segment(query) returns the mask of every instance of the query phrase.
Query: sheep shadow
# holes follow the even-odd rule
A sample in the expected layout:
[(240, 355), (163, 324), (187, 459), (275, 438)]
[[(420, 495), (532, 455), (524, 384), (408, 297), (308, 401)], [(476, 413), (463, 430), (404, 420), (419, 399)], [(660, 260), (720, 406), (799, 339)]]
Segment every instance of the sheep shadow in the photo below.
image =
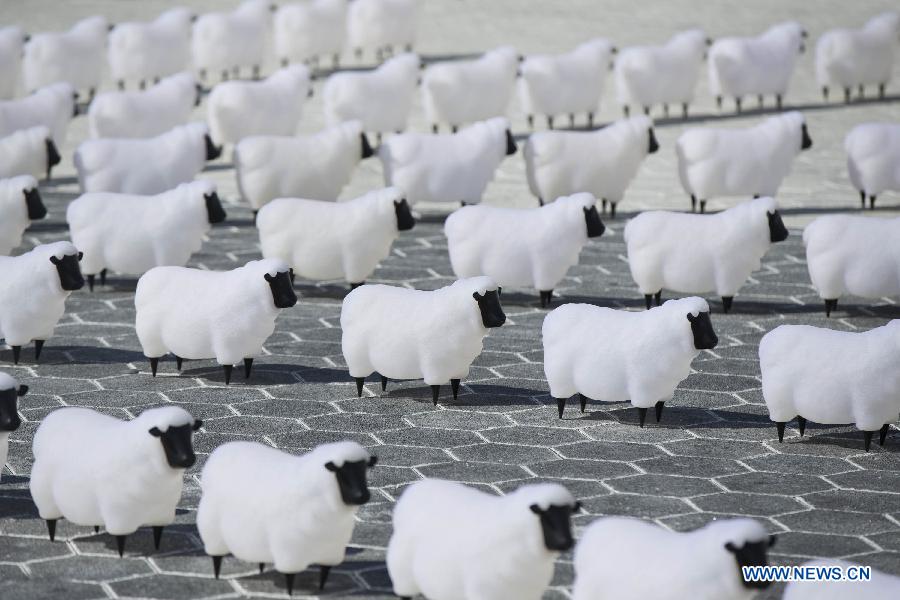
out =
[[(285, 385), (301, 383), (295, 373), (303, 377), (302, 372), (305, 368), (294, 365), (279, 363), (267, 363), (265, 356), (255, 359), (249, 378), (245, 378), (243, 367), (234, 367), (228, 387), (251, 386)], [(216, 364), (208, 364), (209, 360), (203, 359), (207, 364), (193, 368), (189, 368), (189, 361), (185, 360), (182, 371), (176, 372), (175, 358), (170, 356), (166, 363), (160, 362), (159, 373), (175, 371), (179, 377), (202, 379), (212, 384), (225, 386), (225, 375), (223, 366)]]
[(294, 286), (302, 302), (302, 299), (333, 300), (342, 301), (351, 290), (349, 284), (323, 284), (317, 285), (304, 282), (297, 282)]
[(235, 168), (234, 163), (217, 163), (211, 164), (207, 163), (203, 168), (202, 172), (212, 172), (225, 171), (230, 170)]
[(29, 224), (27, 231), (30, 234), (54, 233), (63, 232), (68, 232), (69, 228), (67, 223), (63, 221), (34, 221)]
[(51, 188), (66, 185), (72, 185), (80, 183), (77, 176), (56, 176), (49, 179), (42, 179), (39, 184), (42, 191), (44, 187), (49, 187)]
[(0, 519), (23, 520), (21, 521), (29, 520), (40, 519), (37, 507), (34, 503), (29, 489), (18, 488), (16, 489), (4, 489), (7, 484), (18, 483), (23, 483), (29, 481), (29, 477), (15, 476), (8, 476), (4, 475), (2, 484), (0, 482)]
[[(143, 353), (132, 350), (95, 346), (73, 345), (54, 345), (52, 337), (43, 348), (40, 361), (34, 361), (34, 345), (23, 346), (18, 366), (25, 367), (71, 365), (104, 364), (122, 364), (147, 360)], [(7, 362), (11, 366), (13, 362), (13, 354), (11, 348), (0, 349), (0, 366)], [(63, 353), (68, 353), (76, 357), (72, 359), (67, 358)]]
[[(532, 398), (546, 391), (499, 385), (477, 383), (467, 384), (464, 379), (461, 383), (458, 399), (453, 399), (450, 385), (442, 385), (438, 402), (442, 406), (450, 408), (475, 409), (482, 407), (501, 407), (512, 406), (535, 407), (540, 405)], [(392, 388), (390, 384), (387, 391), (381, 394), (380, 398), (409, 400), (431, 407), (433, 403), (433, 393), (430, 386), (421, 380), (389, 380), (394, 384), (411, 384), (400, 388)]]

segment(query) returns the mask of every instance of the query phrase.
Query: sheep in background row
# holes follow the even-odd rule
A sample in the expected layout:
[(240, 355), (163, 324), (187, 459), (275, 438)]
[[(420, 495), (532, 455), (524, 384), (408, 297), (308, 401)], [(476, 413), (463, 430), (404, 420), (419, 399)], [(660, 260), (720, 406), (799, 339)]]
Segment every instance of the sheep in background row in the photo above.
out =
[(568, 114), (570, 125), (574, 127), (576, 113), (587, 113), (589, 127), (593, 127), (593, 117), (599, 106), (607, 71), (612, 65), (612, 58), (616, 51), (611, 42), (604, 38), (596, 38), (578, 46), (570, 52), (556, 55), (529, 55), (520, 63), (518, 84), (519, 96), (530, 127), (534, 126), (534, 115), (546, 115), (549, 129), (553, 129), (553, 117)]
[(0, 100), (16, 97), (20, 76), (22, 57), (26, 34), (20, 27), (15, 26), (0, 27)]
[(18, 399), (26, 395), (29, 389), (28, 385), (20, 385), (16, 379), (4, 372), (0, 372), (0, 480), (2, 480), (2, 471), (8, 456), (8, 441), (10, 434), (18, 429), (21, 424), (21, 420), (18, 414)]
[(687, 118), (689, 105), (694, 99), (694, 93), (707, 48), (711, 42), (702, 29), (691, 29), (674, 34), (665, 44), (658, 46), (637, 46), (624, 48), (616, 58), (615, 67), (616, 92), (617, 98), (627, 117), (630, 104), (641, 106), (647, 115), (651, 107), (658, 104), (663, 104), (665, 116), (669, 115), (669, 104), (681, 105), (683, 117)]
[(419, 0), (353, 0), (349, 5), (347, 12), (347, 45), (354, 50), (357, 58), (361, 58), (366, 51), (374, 52), (380, 62), (386, 53), (393, 54), (395, 49), (403, 48), (409, 53), (415, 42)]
[(431, 123), (433, 132), (437, 133), (439, 123), (448, 124), (454, 133), (459, 126), (498, 117), (505, 116), (515, 84), (520, 56), (513, 47), (504, 46), (487, 52), (477, 59), (432, 63), (425, 68), (422, 78), (422, 98), (427, 122)]
[(39, 220), (46, 217), (47, 211), (42, 202), (36, 179), (30, 175), (22, 175), (6, 179), (0, 179), (0, 255), (8, 255), (12, 249), (18, 247), (21, 242), (23, 234), (33, 220)]
[(493, 207), (484, 205), (463, 207), (447, 217), (444, 227), (452, 268), (457, 278), (488, 276), (501, 287), (532, 287), (539, 290), (542, 308), (551, 303), (553, 290), (565, 276), (569, 268), (577, 264), (580, 252), (589, 239), (599, 237), (605, 230), (597, 211), (595, 198), (590, 193), (581, 193), (559, 199), (540, 208), (522, 209)]
[(877, 432), (883, 445), (891, 423), (896, 421), (900, 406), (900, 371), (896, 367), (900, 354), (900, 319), (896, 319), (883, 326), (863, 332), (838, 331), (804, 325), (782, 325), (765, 334), (758, 345), (763, 395), (772, 421), (776, 424), (779, 442), (783, 442), (785, 423), (797, 417), (801, 437), (808, 421), (831, 425), (853, 424), (864, 433), (864, 447), (868, 453), (873, 435)]
[(441, 385), (450, 380), (454, 400), (457, 396), (460, 380), (467, 376), (472, 363), (483, 350), (483, 338), (489, 333), (489, 329), (502, 326), (506, 319), (499, 300), (499, 288), (487, 277), (475, 277), (456, 281), (450, 285), (431, 292), (384, 285), (364, 285), (352, 291), (344, 298), (341, 311), (342, 351), (351, 376), (356, 380), (358, 395), (361, 396), (365, 378), (375, 372), (380, 373), (383, 391), (388, 379), (422, 379), (432, 388), (433, 404), (437, 404)]
[(265, 259), (247, 262), (244, 266), (228, 271), (211, 271), (171, 266), (154, 267), (139, 279), (135, 293), (136, 331), (144, 353), (150, 360), (152, 373), (155, 378), (159, 359), (169, 352), (175, 355), (179, 371), (183, 359), (215, 359), (223, 368), (226, 386), (230, 381), (233, 365), (243, 360), (245, 378), (249, 378), (254, 356), (259, 354), (263, 344), (274, 331), (276, 318), (281, 309), (294, 306), (298, 300), (290, 283), (288, 266), (280, 260)]
[(90, 136), (94, 138), (145, 138), (162, 134), (177, 126), (188, 123), (194, 108), (200, 104), (200, 89), (193, 74), (186, 72), (167, 77), (147, 90), (138, 92), (112, 92), (99, 94), (88, 107), (88, 119)]
[(243, 199), (249, 203), (255, 212), (273, 199), (281, 197), (296, 197), (309, 199), (334, 201), (351, 179), (353, 172), (361, 160), (375, 155), (358, 121), (352, 121), (325, 129), (313, 135), (285, 136), (255, 136), (244, 138), (235, 146), (234, 157), (238, 189)]
[(291, 136), (296, 133), (304, 103), (311, 93), (310, 69), (302, 65), (294, 65), (278, 70), (263, 81), (231, 81), (217, 84), (209, 95), (207, 102), (207, 117), (212, 137), (218, 144), (235, 143), (246, 137), (257, 135), (276, 135)]
[(885, 89), (892, 77), (895, 49), (900, 31), (900, 14), (890, 11), (872, 18), (860, 29), (852, 29), (842, 28), (826, 31), (819, 39), (816, 46), (816, 78), (822, 90), (823, 97), (827, 102), (831, 86), (843, 89), (845, 102), (849, 102), (852, 88), (857, 87), (862, 98), (865, 85), (878, 85), (879, 98), (884, 98)]
[(203, 169), (206, 161), (216, 159), (221, 153), (221, 147), (215, 147), (211, 142), (206, 125), (201, 123), (191, 123), (176, 127), (167, 132), (151, 138), (136, 139), (126, 138), (108, 138), (88, 140), (81, 143), (74, 154), (74, 162), (82, 192), (112, 192), (134, 194), (154, 194), (163, 192), (190, 181)]
[(657, 151), (659, 146), (654, 133), (652, 121), (647, 117), (640, 116), (615, 122), (599, 130), (586, 132), (560, 131), (539, 132), (530, 135), (523, 151), (529, 188), (542, 205), (556, 198), (582, 192), (589, 192), (602, 201), (603, 212), (609, 201), (611, 218), (615, 218), (616, 207), (646, 156)]
[(24, 47), (23, 74), (25, 89), (30, 91), (59, 82), (67, 82), (77, 90), (87, 90), (92, 98), (101, 81), (106, 60), (105, 53), (109, 26), (106, 17), (94, 16), (79, 21), (66, 32), (46, 32), (33, 35)]
[(708, 71), (710, 91), (716, 98), (720, 109), (723, 96), (734, 96), (737, 112), (741, 111), (742, 97), (756, 94), (762, 107), (764, 94), (775, 94), (777, 109), (781, 109), (783, 97), (786, 93), (793, 73), (798, 55), (803, 52), (807, 32), (796, 22), (788, 21), (774, 25), (758, 36), (752, 37), (727, 37), (716, 40), (709, 49)]
[(348, 0), (312, 0), (311, 2), (284, 4), (279, 6), (274, 16), (274, 37), (275, 55), (281, 62), (282, 66), (297, 62), (310, 63), (318, 66), (320, 57), (331, 56), (334, 68), (338, 67), (346, 30), (346, 18)]
[(460, 202), (472, 204), (480, 202), (485, 189), (494, 176), (497, 168), (504, 158), (515, 153), (517, 148), (509, 128), (509, 122), (504, 118), (495, 118), (487, 121), (476, 123), (454, 134), (433, 134), (407, 133), (391, 136), (379, 147), (379, 157), (382, 163), (386, 186), (397, 186), (406, 192), (408, 201), (412, 204), (420, 202)]
[(745, 202), (719, 213), (708, 215), (700, 215), (660, 211), (647, 211), (630, 220), (624, 230), (629, 265), (632, 276), (644, 296), (648, 310), (654, 295), (659, 306), (662, 288), (682, 293), (702, 294), (714, 291), (722, 298), (723, 312), (727, 313), (737, 292), (753, 271), (761, 268), (761, 259), (772, 244), (786, 240), (788, 232), (779, 213), (774, 198), (766, 197)]
[(173, 190), (151, 196), (131, 195), (101, 192), (84, 194), (69, 204), (66, 214), (71, 240), (85, 254), (80, 268), (87, 276), (89, 287), (93, 292), (96, 274), (100, 274), (101, 286), (105, 284), (107, 269), (122, 274), (139, 276), (156, 266), (184, 266), (195, 252), (199, 251), (211, 225), (225, 220), (226, 215), (218, 198), (215, 184), (205, 181), (183, 183)]
[(76, 112), (73, 87), (69, 84), (62, 81), (45, 87), (27, 96), (14, 100), (0, 101), (0, 136), (6, 136), (20, 130), (43, 125), (48, 128), (55, 143), (60, 146), (64, 144), (69, 123)]
[[(900, 596), (900, 578), (871, 568), (870, 580), (848, 581), (837, 579), (841, 574), (846, 575), (851, 568), (860, 568), (858, 564), (836, 559), (820, 559), (800, 564), (801, 569), (812, 568), (820, 576), (819, 580), (806, 579), (789, 582), (785, 588), (782, 600), (857, 600), (862, 597), (894, 598)], [(824, 578), (825, 571), (831, 574), (832, 580)], [(836, 571), (836, 566), (841, 571)]]
[[(218, 447), (210, 454), (201, 474), (202, 495), (197, 511), (197, 525), (206, 553), (213, 558), (214, 574), (218, 579), (223, 557), (230, 553), (240, 560), (259, 564), (262, 572), (265, 563), (274, 563), (274, 568), (285, 575), (287, 594), (292, 595), (295, 575), (314, 563), (320, 566), (319, 590), (324, 588), (330, 569), (344, 561), (346, 549), (353, 531), (355, 513), (371, 499), (366, 480), (367, 469), (375, 466), (377, 458), (355, 441), (341, 441), (317, 446), (308, 453), (298, 456), (255, 442), (229, 442)], [(238, 472), (245, 474), (240, 486), (236, 488), (234, 476)]]
[(856, 125), (847, 135), (844, 142), (844, 147), (847, 153), (848, 174), (852, 184), (860, 193), (861, 208), (865, 208), (866, 196), (869, 200), (870, 209), (874, 209), (877, 196), (887, 190), (900, 191), (900, 125), (891, 123), (873, 122)]
[(38, 177), (46, 172), (46, 179), (50, 180), (52, 167), (60, 163), (61, 157), (47, 127), (39, 126), (20, 130), (8, 136), (0, 138), (0, 178), (8, 178), (26, 174)]
[(18, 364), (22, 346), (33, 340), (35, 344), (35, 362), (39, 359), (44, 342), (51, 337), (56, 325), (65, 312), (65, 302), (71, 292), (82, 288), (85, 283), (78, 264), (83, 256), (70, 242), (61, 241), (37, 246), (29, 252), (13, 257), (0, 257), (0, 280), (4, 283), (0, 288), (0, 336), (12, 348), (14, 364)]
[(432, 599), (501, 600), (539, 600), (552, 579), (555, 559), (574, 545), (571, 529), (571, 514), (580, 510), (580, 505), (562, 485), (549, 483), (524, 485), (501, 498), (454, 482), (436, 479), (413, 482), (403, 492), (393, 510), (393, 532), (388, 547), (386, 560), (395, 595), (407, 598), (420, 594)]
[[(652, 523), (629, 517), (606, 517), (594, 521), (586, 528), (576, 548), (574, 559), (575, 577), (573, 600), (680, 600), (686, 598), (709, 600), (750, 600), (758, 590), (768, 588), (770, 581), (744, 581), (742, 566), (767, 566), (767, 551), (775, 542), (775, 536), (770, 536), (762, 524), (752, 519), (736, 518), (715, 520), (698, 529), (686, 532), (671, 531)], [(652, 565), (653, 577), (647, 577), (645, 572), (648, 565)]]
[(34, 460), (29, 487), (41, 518), (46, 520), (50, 540), (54, 541), (58, 518), (64, 518), (77, 525), (103, 527), (116, 538), (119, 555), (123, 556), (126, 537), (142, 526), (153, 527), (155, 547), (159, 548), (163, 527), (174, 522), (177, 505), (181, 497), (185, 470), (196, 462), (191, 435), (202, 426), (202, 421), (196, 420), (185, 410), (174, 405), (145, 410), (131, 421), (123, 421), (86, 408), (68, 407), (55, 410), (43, 419), (34, 436), (33, 445)]
[(281, 259), (291, 266), (296, 275), (313, 280), (344, 279), (354, 288), (364, 283), (380, 262), (390, 254), (392, 244), (401, 231), (412, 229), (415, 222), (402, 192), (394, 187), (373, 191), (355, 199), (336, 203), (332, 202), (291, 198), (280, 198), (266, 205), (260, 210), (256, 223), (259, 233), (263, 257)]
[(138, 83), (142, 90), (148, 81), (157, 81), (161, 78), (181, 72), (189, 67), (191, 59), (190, 51), (191, 25), (194, 14), (186, 7), (177, 7), (165, 11), (152, 21), (146, 22), (125, 22), (116, 24), (109, 34), (108, 57), (111, 78), (118, 83), (119, 90), (124, 89), (126, 82)]
[(825, 303), (826, 317), (837, 308), (838, 300), (846, 294), (872, 299), (900, 295), (900, 218), (872, 218), (844, 215), (827, 215), (814, 220), (804, 229), (803, 236), (809, 273), (813, 285)]
[(234, 77), (239, 77), (241, 67), (250, 67), (254, 78), (258, 77), (261, 66), (264, 61), (266, 41), (273, 5), (267, 0), (244, 0), (237, 8), (230, 12), (211, 12), (200, 15), (193, 24), (191, 43), (191, 49), (194, 67), (199, 70), (200, 79), (205, 80), (209, 73), (220, 73), (223, 80), (228, 79), (229, 69)]
[(322, 93), (326, 118), (329, 124), (334, 125), (345, 121), (360, 120), (365, 131), (381, 133), (400, 132), (406, 129), (413, 103), (413, 99), (419, 75), (421, 60), (416, 54), (404, 53), (389, 60), (374, 70), (361, 72), (351, 71), (333, 74), (325, 82)]
[(629, 401), (638, 411), (640, 427), (644, 425), (647, 409), (654, 405), (659, 423), (665, 401), (670, 400), (678, 383), (689, 375), (691, 362), (702, 350), (714, 348), (719, 343), (710, 321), (708, 304), (698, 296), (669, 301), (645, 312), (617, 310), (584, 304), (568, 304), (553, 310), (545, 317), (542, 328), (545, 372), (552, 396), (557, 402), (558, 413), (561, 419), (567, 398), (577, 393), (583, 413), (588, 399), (609, 402)]
[(691, 196), (691, 206), (694, 211), (699, 199), (700, 211), (704, 213), (707, 199), (718, 196), (774, 196), (791, 168), (793, 160), (800, 152), (811, 147), (812, 143), (803, 115), (795, 110), (770, 117), (753, 126), (739, 129), (705, 128), (691, 128), (681, 134), (676, 143), (679, 178), (684, 189)]

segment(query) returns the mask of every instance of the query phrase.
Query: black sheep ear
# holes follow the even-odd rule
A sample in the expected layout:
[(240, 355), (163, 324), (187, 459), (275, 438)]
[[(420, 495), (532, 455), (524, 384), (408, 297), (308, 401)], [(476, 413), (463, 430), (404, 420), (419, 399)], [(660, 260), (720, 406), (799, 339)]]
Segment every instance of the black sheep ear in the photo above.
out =
[(696, 317), (694, 316), (690, 313), (687, 314), (687, 319), (692, 323), (698, 319), (699, 319), (700, 315), (698, 312), (698, 315)]
[(268, 282), (273, 282), (275, 279), (275, 277), (271, 276), (271, 275), (267, 273), (264, 275), (264, 279)]
[(56, 265), (60, 264), (61, 260), (55, 256), (51, 256), (49, 260), (51, 260), (49, 261), (55, 265)]
[(333, 472), (337, 472), (338, 468), (333, 462), (329, 461), (323, 466), (328, 470)]
[(149, 430), (150, 434), (155, 437), (162, 437), (162, 432), (156, 427), (154, 427)]
[(498, 286), (497, 290), (498, 294), (498, 297), (501, 296), (502, 292), (502, 287)]
[(484, 296), (480, 294), (477, 291), (473, 293), (473, 298), (477, 301), (483, 300)]
[(535, 514), (539, 515), (543, 513), (544, 511), (540, 509), (539, 505), (535, 504), (531, 504), (529, 508)]
[(84, 254), (83, 252), (79, 251), (77, 255), (77, 259), (79, 262), (82, 261)]
[(777, 536), (773, 534), (769, 536), (768, 547), (772, 547), (776, 544), (777, 540)]
[(368, 467), (373, 467), (377, 464), (378, 460), (378, 456), (371, 456), (368, 462)]
[(727, 542), (724, 546), (729, 552), (736, 553), (738, 549), (732, 542)]
[(579, 512), (582, 508), (582, 504), (580, 501), (576, 501), (572, 508), (572, 512), (575, 513)]
[(18, 397), (22, 397), (26, 395), (29, 389), (29, 386), (25, 385), (20, 385), (18, 389), (17, 394)]
[(194, 431), (198, 431), (203, 425), (204, 424), (202, 420), (198, 419), (196, 419), (193, 424), (192, 426), (192, 430)]

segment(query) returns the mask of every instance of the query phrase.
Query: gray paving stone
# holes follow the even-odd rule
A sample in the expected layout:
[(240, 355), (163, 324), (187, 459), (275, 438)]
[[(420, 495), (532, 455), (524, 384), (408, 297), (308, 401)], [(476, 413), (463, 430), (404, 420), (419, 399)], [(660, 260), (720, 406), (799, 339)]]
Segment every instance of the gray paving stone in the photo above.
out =
[(609, 481), (608, 485), (621, 492), (662, 496), (688, 497), (719, 492), (719, 488), (705, 478), (682, 477), (654, 474), (646, 474), (620, 478)]
[[(819, 509), (778, 516), (777, 520), (792, 530), (797, 531), (838, 534), (843, 535), (865, 535), (880, 532), (890, 532), (895, 529), (894, 524), (882, 515), (847, 511), (823, 510)], [(869, 539), (873, 539), (873, 535), (868, 535)]]
[(749, 516), (767, 516), (796, 511), (804, 507), (799, 501), (789, 497), (751, 493), (727, 492), (729, 493), (718, 493), (695, 498), (692, 500), (702, 511), (734, 513)]
[(797, 532), (786, 532), (779, 535), (776, 547), (779, 553), (802, 555), (809, 555), (810, 550), (814, 547), (816, 556), (821, 556), (838, 558), (860, 553), (869, 550), (870, 546), (858, 538), (833, 534), (820, 534)]
[(833, 488), (830, 484), (822, 478), (813, 476), (793, 474), (787, 475), (774, 473), (755, 472), (721, 477), (717, 479), (720, 484), (733, 491), (742, 491), (795, 496)]

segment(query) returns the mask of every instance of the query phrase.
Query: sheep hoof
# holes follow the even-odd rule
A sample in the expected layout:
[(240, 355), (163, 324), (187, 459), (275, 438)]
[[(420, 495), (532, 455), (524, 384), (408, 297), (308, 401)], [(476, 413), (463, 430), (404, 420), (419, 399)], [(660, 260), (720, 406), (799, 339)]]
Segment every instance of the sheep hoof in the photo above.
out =
[(798, 427), (801, 438), (802, 437), (804, 436), (807, 420), (803, 417), (798, 415), (797, 419), (798, 423)]
[(57, 524), (58, 519), (47, 519), (46, 522), (49, 538), (51, 542), (55, 541), (56, 530)]
[[(91, 275), (87, 275), (87, 279), (90, 293), (94, 291), (95, 283), (95, 275), (89, 274)], [(864, 206), (864, 202), (863, 200), (863, 204)]]
[(233, 367), (232, 365), (223, 365), (225, 385), (229, 385), (230, 383)]
[(647, 408), (642, 407), (638, 407), (639, 425), (642, 429), (643, 428), (645, 423), (647, 411)]
[(388, 378), (382, 375), (381, 378), (381, 388), (382, 392), (386, 391), (387, 384), (388, 382)]
[(161, 539), (163, 531), (164, 526), (153, 526), (152, 528), (154, 544), (154, 548), (158, 551), (160, 547)]
[(605, 214), (607, 210), (607, 204), (608, 202), (605, 197), (602, 200), (602, 213)]
[(34, 340), (35, 348), (35, 362), (39, 361), (43, 346), (44, 346), (45, 340)]
[(655, 412), (656, 422), (658, 423), (660, 422), (664, 406), (664, 401), (658, 401), (655, 405)]
[(650, 310), (652, 306), (652, 301), (653, 295), (651, 294), (645, 294), (644, 296), (646, 308), (648, 310)]
[(578, 395), (579, 397), (581, 413), (584, 413), (586, 409), (587, 399), (588, 398), (584, 395), (579, 393)]
[(21, 352), (21, 346), (11, 346), (13, 354), (13, 360), (15, 366), (19, 363)]
[(254, 359), (252, 358), (244, 358), (244, 371), (245, 379), (249, 379)]
[(656, 306), (660, 306), (661, 304), (661, 290), (654, 295), (654, 301)]
[(155, 357), (148, 359), (150, 360), (151, 370), (152, 375), (154, 378), (157, 374), (159, 359), (159, 357)]
[(437, 406), (440, 392), (440, 385), (431, 385), (433, 404), (435, 406)]
[(364, 378), (362, 377), (356, 377), (355, 379), (358, 395), (358, 397), (361, 397), (364, 384)]
[(540, 298), (541, 308), (545, 308), (549, 306), (552, 302), (552, 298), (553, 290), (547, 291), (540, 291)]
[(180, 372), (182, 369), (183, 362), (183, 358), (179, 356), (176, 355), (175, 357), (177, 369)]
[(265, 567), (265, 563), (259, 563), (258, 566), (259, 570), (259, 574), (262, 575), (264, 573)]
[(830, 317), (831, 312), (836, 310), (838, 303), (838, 299), (825, 299), (825, 305), (826, 317)]
[(219, 555), (219, 556), (211, 556), (213, 563), (214, 575), (216, 579), (219, 579), (223, 557), (224, 556)]
[(460, 379), (451, 379), (451, 387), (454, 400), (457, 400), (460, 383)]
[(566, 402), (566, 398), (558, 398), (557, 401), (558, 414), (560, 419), (562, 419), (565, 407)]
[(879, 438), (879, 445), (882, 446), (884, 445), (890, 426), (889, 424), (884, 424), (880, 431)]
[(785, 422), (776, 422), (776, 426), (778, 435), (779, 442), (783, 444), (783, 440), (785, 429)]
[(724, 297), (723, 295), (722, 299), (723, 311), (726, 315), (730, 311), (733, 301), (733, 297)]
[(320, 566), (319, 583), (319, 590), (323, 590), (325, 586), (327, 580), (332, 566), (322, 565)]
[(118, 552), (120, 559), (124, 554), (125, 542), (127, 536), (123, 535), (116, 535), (116, 544)]
[(863, 431), (864, 439), (864, 448), (866, 452), (869, 452), (873, 435), (874, 435), (874, 431)]

